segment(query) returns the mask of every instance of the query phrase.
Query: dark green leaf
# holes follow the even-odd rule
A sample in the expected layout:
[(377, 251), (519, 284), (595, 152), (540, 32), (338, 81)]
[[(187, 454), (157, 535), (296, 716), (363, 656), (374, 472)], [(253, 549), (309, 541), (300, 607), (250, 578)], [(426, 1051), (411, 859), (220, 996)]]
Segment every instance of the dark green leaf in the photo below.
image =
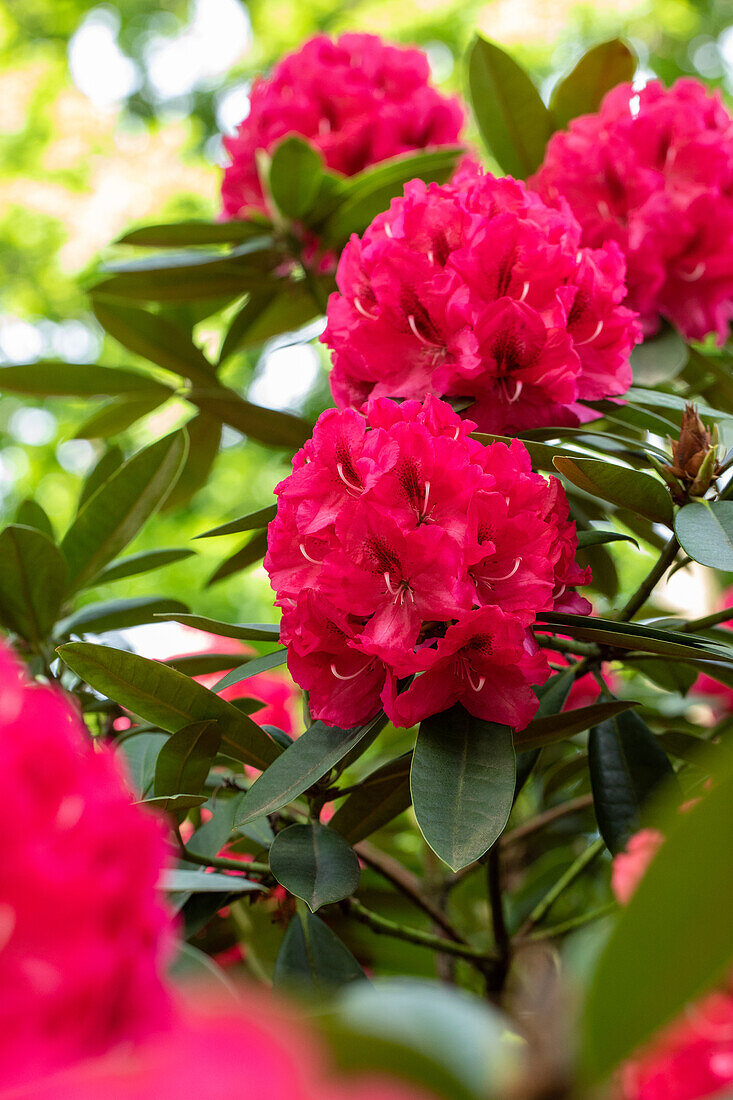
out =
[(34, 363), (0, 368), (0, 392), (9, 392), (32, 396), (113, 396), (124, 393), (145, 394), (159, 393), (161, 398), (174, 392), (148, 375), (118, 368), (107, 367), (94, 364), (80, 364), (51, 361), (40, 361)]
[(201, 806), (208, 800), (206, 795), (175, 794), (177, 795), (146, 798), (137, 804), (153, 809), (177, 815), (180, 811), (184, 811)]
[(88, 475), (82, 487), (78, 507), (78, 511), (97, 490), (124, 462), (124, 454), (118, 445), (114, 444), (105, 451)]
[(221, 737), (215, 721), (203, 720), (185, 726), (173, 733), (158, 754), (155, 772), (154, 787), (156, 797), (184, 793), (198, 794), (205, 782), (221, 742)]
[(189, 440), (189, 445), (187, 457), (176, 484), (164, 503), (162, 511), (166, 512), (187, 504), (194, 495), (207, 484), (215, 461), (218, 455), (222, 431), (221, 423), (216, 419), (200, 413), (187, 422), (186, 429)]
[(21, 503), (16, 512), (15, 523), (25, 527), (31, 527), (39, 531), (54, 542), (54, 535), (53, 527), (48, 516), (42, 507), (35, 500), (28, 498)]
[(687, 1005), (693, 1005), (707, 988), (726, 974), (733, 956), (733, 941), (730, 928), (730, 908), (733, 903), (733, 847), (726, 841), (733, 830), (733, 771), (729, 750), (724, 751), (711, 788), (683, 813), (671, 812), (664, 824), (665, 841), (638, 884), (628, 906), (624, 908), (597, 965), (586, 1002), (582, 1032), (582, 1056), (587, 1078), (595, 1083), (607, 1075), (660, 1027), (682, 1014)]
[(311, 144), (301, 138), (293, 135), (282, 140), (272, 152), (268, 180), (270, 193), (277, 207), (286, 218), (299, 219), (305, 216), (311, 208), (319, 192), (324, 163), (321, 156)]
[(733, 501), (689, 503), (679, 510), (675, 518), (675, 531), (682, 547), (691, 558), (703, 565), (724, 570), (733, 570)]
[(253, 221), (228, 221), (224, 222), (184, 221), (178, 223), (168, 224), (156, 224), (142, 227), (125, 234), (115, 243), (148, 247), (178, 248), (199, 245), (226, 243), (236, 244), (262, 234), (262, 226)]
[(321, 824), (294, 824), (277, 834), (270, 849), (270, 867), (275, 878), (287, 891), (304, 900), (313, 913), (324, 905), (339, 901), (352, 895), (358, 887), (360, 875), (359, 861), (353, 849), (339, 833)]
[(666, 487), (658, 480), (642, 472), (594, 459), (555, 457), (554, 462), (555, 468), (570, 481), (589, 494), (630, 510), (653, 521), (671, 526), (673, 513), (672, 500)]
[(205, 584), (207, 588), (262, 560), (267, 550), (267, 530), (256, 533), (242, 548), (224, 560), (217, 568)]
[(560, 632), (583, 641), (591, 641), (621, 649), (637, 650), (685, 659), (718, 661), (722, 660), (733, 661), (733, 651), (701, 640), (693, 634), (660, 629), (646, 624), (621, 622), (594, 617), (579, 616), (555, 612), (539, 612), (537, 618), (539, 622), (550, 624)]
[(470, 715), (459, 703), (451, 708), (424, 721), (420, 726), (411, 769), (411, 786), (414, 811), (423, 837), (440, 858), (456, 871), (481, 857), (501, 835), (511, 810), (515, 785), (515, 756), (510, 727), (480, 720)]
[[(223, 362), (238, 349), (258, 346), (274, 336), (297, 331), (320, 315), (320, 310), (310, 289), (303, 283), (286, 282), (284, 290), (278, 286), (265, 290), (253, 290), (243, 307), (236, 314), (225, 337), (220, 354), (219, 363)], [(319, 279), (318, 284), (324, 297), (333, 289), (332, 280)]]
[(140, 799), (152, 793), (155, 776), (155, 764), (158, 758), (158, 754), (168, 739), (167, 735), (163, 733), (133, 733), (118, 744), (117, 751), (122, 753), (125, 759), (126, 773), (129, 777), (133, 789)]
[(659, 335), (646, 339), (634, 348), (631, 354), (631, 363), (635, 383), (645, 386), (651, 386), (670, 381), (678, 376), (688, 361), (689, 349), (686, 343), (676, 330), (669, 326), (661, 330)]
[(193, 390), (185, 396), (205, 413), (227, 424), (251, 438), (275, 447), (281, 447), (293, 450), (300, 448), (310, 437), (313, 428), (304, 420), (293, 414), (252, 404), (230, 391), (222, 388), (221, 390)]
[(58, 654), (70, 668), (93, 688), (145, 720), (172, 734), (195, 721), (216, 720), (222, 740), (222, 752), (257, 768), (266, 768), (280, 753), (280, 749), (248, 716), (195, 681), (159, 662), (101, 645), (76, 642), (59, 647)]
[(164, 662), (170, 667), (189, 676), (195, 677), (228, 671), (236, 661), (240, 659), (239, 655), (230, 653), (194, 653), (190, 655), (168, 659)]
[(279, 666), (285, 663), (287, 659), (287, 649), (282, 648), (260, 657), (248, 660), (240, 664), (213, 686), (212, 691), (220, 692), (229, 687), (238, 684), (251, 677)]
[(611, 852), (615, 854), (623, 849), (632, 834), (640, 828), (643, 808), (650, 796), (662, 782), (669, 782), (675, 774), (664, 751), (644, 721), (634, 711), (627, 711), (597, 725), (591, 730), (588, 743), (590, 773), (596, 816), (601, 834)]
[(586, 707), (576, 708), (560, 714), (536, 718), (523, 730), (516, 733), (514, 739), (516, 749), (524, 751), (560, 740), (564, 740), (591, 727), (596, 723), (612, 717), (637, 705), (633, 700), (614, 700), (592, 704)]
[(171, 395), (167, 394), (154, 394), (147, 396), (127, 395), (114, 398), (97, 410), (75, 429), (73, 437), (79, 439), (105, 439), (121, 433), (161, 406)]
[(178, 613), (187, 611), (186, 605), (175, 599), (155, 597), (133, 597), (88, 604), (59, 623), (55, 632), (57, 636), (92, 633), (96, 634), (123, 629), (154, 621), (154, 616), (159, 613)]
[(229, 875), (221, 873), (187, 870), (176, 868), (164, 873), (160, 886), (165, 892), (218, 893), (240, 893), (261, 891), (265, 889), (258, 883), (252, 882), (239, 875)]
[(381, 713), (365, 724), (345, 731), (318, 721), (310, 726), (255, 782), (244, 797), (236, 824), (243, 824), (280, 808), (299, 796), (331, 770), (351, 749), (375, 730), (381, 730), (387, 722), (385, 716)]
[[(578, 457), (576, 452), (557, 444), (546, 444), (530, 438), (518, 437), (527, 450), (530, 456), (533, 468), (537, 470), (554, 470), (554, 458), (558, 456), (564, 456), (570, 459)], [(490, 433), (477, 433), (472, 433), (472, 438), (485, 445), (495, 442), (500, 442), (510, 445), (513, 437)]]
[(259, 530), (268, 525), (277, 513), (277, 504), (273, 503), (245, 516), (209, 530), (194, 537), (201, 538), (216, 537), (253, 530)]
[(275, 966), (274, 982), (275, 988), (305, 994), (320, 999), (351, 982), (365, 979), (364, 972), (348, 949), (320, 919), (309, 912), (303, 907), (291, 922), (282, 943)]
[(630, 542), (639, 549), (638, 543), (632, 536), (613, 531), (604, 531), (596, 529), (591, 529), (577, 532), (577, 539), (579, 548), (584, 548), (616, 541), (625, 541)]
[(193, 556), (194, 551), (182, 548), (178, 549), (143, 551), (115, 560), (101, 570), (97, 578), (97, 584), (105, 584), (151, 571)]
[(198, 629), (224, 637), (250, 640), (279, 642), (280, 626), (273, 624), (231, 624), (197, 615), (176, 615), (172, 616), (162, 615), (161, 619), (170, 619)]
[(176, 432), (139, 452), (126, 462), (91, 496), (80, 510), (63, 540), (62, 549), (68, 562), (71, 582), (77, 588), (92, 580), (104, 566), (119, 554), (161, 504), (174, 483), (185, 459), (187, 443), (184, 433)]
[(546, 144), (552, 132), (552, 121), (549, 113), (532, 81), (524, 69), (496, 44), (477, 35), (469, 56), (469, 87), (474, 112), (483, 139), (503, 171), (519, 179), (524, 179), (536, 170), (542, 161)]
[(573, 118), (597, 111), (605, 94), (618, 84), (632, 81), (636, 67), (636, 57), (628, 45), (623, 41), (617, 38), (591, 47), (580, 59), (571, 72), (556, 85), (550, 101), (550, 111), (556, 127), (562, 130)]
[(128, 350), (164, 368), (200, 384), (208, 385), (213, 375), (213, 368), (199, 348), (194, 344), (189, 332), (165, 316), (102, 298), (92, 298), (95, 316), (104, 329), (108, 333)]
[[(630, 403), (635, 403), (643, 406), (648, 405), (654, 408), (661, 408), (683, 412), (690, 399), (656, 390), (632, 386), (623, 397)], [(696, 399), (695, 404), (700, 415), (714, 419), (728, 419), (730, 414), (714, 408)]]
[(66, 563), (60, 551), (48, 537), (36, 528), (13, 524), (5, 528), (0, 534), (0, 620), (5, 627), (36, 645), (50, 634), (62, 603), (66, 591), (67, 573)]
[[(678, 661), (664, 661), (652, 658), (636, 658), (628, 667), (643, 674), (653, 683), (666, 691), (675, 692), (685, 695), (691, 688), (697, 677), (697, 673), (694, 668), (690, 668)], [(733, 670), (728, 665), (728, 670), (733, 676)]]
[(408, 752), (376, 769), (360, 783), (359, 787), (347, 796), (329, 823), (331, 828), (342, 834), (350, 844), (356, 844), (387, 824), (411, 805), (410, 772), (412, 753)]

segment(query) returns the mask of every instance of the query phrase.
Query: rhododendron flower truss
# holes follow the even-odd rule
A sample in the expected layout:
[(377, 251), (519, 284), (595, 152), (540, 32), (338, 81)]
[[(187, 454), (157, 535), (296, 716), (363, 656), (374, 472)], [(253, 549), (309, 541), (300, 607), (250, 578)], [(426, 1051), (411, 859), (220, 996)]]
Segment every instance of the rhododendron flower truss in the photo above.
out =
[(297, 51), (279, 60), (270, 77), (256, 79), (249, 95), (250, 111), (234, 137), (223, 139), (231, 161), (225, 171), (222, 189), (223, 211), (228, 218), (244, 217), (252, 210), (267, 210), (255, 159), (258, 149), (269, 153), (286, 135), (301, 135), (321, 153), (327, 168), (346, 176), (357, 174), (368, 166), (391, 157), (431, 147), (453, 144), (458, 140), (465, 115), (458, 100), (444, 96), (430, 85), (428, 60), (421, 51), (387, 44), (371, 34), (343, 34), (335, 41), (322, 34), (311, 39)]
[(566, 205), (553, 210), (517, 180), (496, 178), (468, 163), (444, 186), (412, 180), (387, 212), (376, 217), (361, 239), (354, 236), (343, 251), (337, 274), (338, 293), (331, 295), (323, 340), (333, 351), (332, 392), (338, 406), (361, 408), (371, 396), (422, 399), (425, 394), (472, 400), (468, 414), (481, 430), (502, 434), (535, 427), (576, 425), (595, 415), (582, 403), (623, 394), (631, 384), (630, 353), (640, 334), (634, 313), (620, 304), (626, 294), (623, 256), (615, 242), (594, 250), (580, 247), (581, 229)]
[(733, 310), (733, 121), (718, 92), (709, 92), (700, 81), (684, 78), (668, 90), (654, 80), (638, 91), (630, 84), (619, 85), (605, 97), (598, 113), (573, 119), (568, 130), (552, 136), (542, 166), (530, 183), (546, 200), (562, 206), (566, 199), (583, 228), (583, 243), (593, 248), (616, 242), (627, 258), (628, 305), (640, 312), (647, 335), (657, 331), (661, 317), (670, 321), (689, 339), (701, 339), (713, 331), (723, 344)]
[[(526, 449), (519, 441), (485, 447), (469, 437), (475, 425), (460, 418), (447, 404), (429, 396), (423, 403), (372, 399), (363, 415), (351, 409), (323, 413), (311, 439), (294, 459), (292, 474), (277, 487), (278, 515), (271, 525), (265, 564), (283, 614), (281, 636), (288, 647), (288, 665), (295, 680), (308, 691), (313, 716), (347, 728), (372, 718), (382, 706), (396, 724), (409, 726), (460, 701), (472, 715), (520, 728), (528, 724), (538, 703), (531, 686), (545, 682), (550, 669), (530, 630), (538, 612), (559, 609), (587, 614), (591, 606), (574, 590), (591, 579), (575, 562), (576, 534), (560, 482), (533, 473)], [(400, 680), (416, 677), (402, 694)]]

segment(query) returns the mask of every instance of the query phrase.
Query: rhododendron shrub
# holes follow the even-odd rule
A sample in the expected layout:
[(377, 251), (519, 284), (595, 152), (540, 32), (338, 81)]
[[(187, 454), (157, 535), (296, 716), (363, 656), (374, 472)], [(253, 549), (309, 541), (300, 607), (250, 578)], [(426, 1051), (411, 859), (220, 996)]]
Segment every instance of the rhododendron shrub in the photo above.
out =
[(170, 954), (169, 916), (155, 890), (165, 858), (164, 830), (151, 814), (135, 806), (113, 751), (93, 745), (74, 709), (57, 689), (30, 684), (11, 652), (0, 643), (0, 764), (4, 778), (0, 923), (0, 1079), (4, 1083), (49, 1071), (79, 1059), (94, 1056), (116, 1044), (135, 1040), (168, 1021), (169, 998), (162, 980), (162, 969)]
[(626, 295), (623, 256), (615, 242), (595, 250), (581, 247), (581, 229), (566, 205), (553, 210), (517, 180), (497, 178), (468, 163), (445, 186), (412, 181), (360, 238), (353, 237), (343, 251), (337, 272), (338, 292), (330, 297), (323, 341), (333, 350), (332, 390), (337, 406), (362, 408), (370, 396), (420, 400), (427, 394), (471, 401), (468, 414), (482, 430), (501, 434), (550, 425), (575, 425), (595, 415), (582, 403), (625, 393), (631, 383), (630, 352), (639, 335), (634, 313), (620, 304)]
[(250, 91), (250, 111), (233, 137), (223, 139), (230, 161), (223, 176), (222, 195), (224, 213), (228, 218), (246, 217), (249, 211), (267, 209), (256, 158), (259, 151), (270, 153), (282, 139), (291, 134), (302, 136), (321, 153), (327, 168), (349, 177), (380, 161), (410, 152), (457, 142), (465, 114), (457, 99), (441, 95), (430, 83), (429, 61), (421, 51), (387, 44), (374, 35), (350, 33), (333, 40), (324, 35), (316, 36), (278, 62), (270, 76), (257, 78)]
[(562, 207), (566, 200), (582, 227), (583, 244), (595, 249), (617, 243), (627, 261), (628, 305), (640, 313), (646, 334), (654, 334), (663, 318), (673, 323), (685, 337), (698, 340), (713, 332), (721, 344), (726, 340), (733, 307), (733, 120), (718, 91), (710, 92), (700, 81), (683, 77), (668, 90), (656, 80), (639, 89), (625, 83), (608, 92), (597, 114), (582, 115), (550, 139), (542, 166), (530, 183), (547, 201)]
[[(584, 613), (591, 607), (574, 589), (589, 582), (591, 573), (575, 565), (576, 536), (560, 484), (532, 472), (526, 449), (517, 441), (485, 447), (469, 437), (474, 425), (460, 418), (447, 404), (429, 397), (422, 403), (372, 399), (363, 415), (353, 410), (324, 412), (310, 441), (293, 459), (293, 473), (277, 486), (278, 514), (270, 527), (266, 567), (283, 613), (281, 637), (288, 645), (288, 665), (295, 680), (308, 691), (313, 715), (346, 728), (370, 719), (382, 706), (395, 724), (409, 726), (460, 701), (471, 715), (521, 728), (531, 719), (538, 703), (531, 685), (544, 683), (550, 670), (530, 630), (539, 610), (564, 609)], [(415, 676), (412, 684), (400, 692), (401, 680)]]

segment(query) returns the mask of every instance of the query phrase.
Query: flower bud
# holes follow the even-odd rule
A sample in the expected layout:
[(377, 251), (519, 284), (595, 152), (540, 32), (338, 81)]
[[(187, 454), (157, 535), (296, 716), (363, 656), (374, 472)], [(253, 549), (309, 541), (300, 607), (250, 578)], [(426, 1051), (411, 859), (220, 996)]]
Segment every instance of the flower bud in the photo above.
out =
[(679, 438), (674, 441), (670, 440), (672, 451), (672, 462), (664, 469), (681, 482), (688, 496), (703, 497), (721, 470), (717, 460), (717, 428), (713, 435), (704, 425), (695, 407), (688, 403), (683, 414)]

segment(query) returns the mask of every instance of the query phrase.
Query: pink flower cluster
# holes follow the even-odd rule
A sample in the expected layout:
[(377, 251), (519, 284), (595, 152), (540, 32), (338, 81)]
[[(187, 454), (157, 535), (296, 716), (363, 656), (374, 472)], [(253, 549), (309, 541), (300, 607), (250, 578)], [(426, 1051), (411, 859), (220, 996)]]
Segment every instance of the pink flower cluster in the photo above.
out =
[(244, 217), (250, 209), (266, 209), (255, 158), (257, 150), (271, 151), (286, 135), (302, 135), (322, 154), (327, 168), (349, 177), (384, 159), (430, 147), (456, 143), (465, 117), (458, 99), (445, 97), (430, 85), (428, 60), (421, 51), (386, 44), (374, 35), (346, 33), (334, 41), (320, 34), (305, 43), (300, 49), (279, 61), (269, 78), (257, 78), (250, 93), (250, 111), (234, 137), (223, 140), (231, 161), (225, 171), (222, 192), (225, 217)]
[[(354, 410), (328, 410), (320, 417), (310, 441), (293, 459), (293, 472), (277, 487), (278, 513), (270, 526), (266, 567), (283, 613), (281, 638), (288, 646), (288, 665), (295, 681), (310, 693), (311, 713), (327, 722), (347, 728), (371, 718), (382, 705), (393, 722), (407, 727), (460, 701), (475, 716), (521, 728), (529, 722), (538, 704), (531, 685), (545, 682), (550, 670), (529, 629), (538, 611), (556, 608), (586, 613), (591, 606), (572, 590), (591, 579), (575, 562), (577, 539), (561, 484), (532, 472), (528, 453), (519, 441), (485, 447), (469, 437), (475, 425), (458, 417), (448, 404), (429, 396), (423, 403), (372, 399), (364, 416)], [(413, 684), (400, 693), (400, 680), (414, 676)]]
[(159, 970), (169, 951), (169, 917), (157, 898), (156, 886), (165, 857), (164, 831), (152, 816), (134, 806), (115, 758), (109, 749), (96, 749), (69, 703), (53, 689), (30, 684), (10, 651), (0, 643), (0, 772), (3, 777), (3, 816), (0, 865), (0, 1081), (6, 1083), (50, 1071), (81, 1058), (95, 1056), (117, 1042), (133, 1040), (166, 1021), (169, 1001)]
[(718, 92), (710, 93), (700, 81), (683, 77), (668, 90), (655, 80), (636, 92), (630, 84), (619, 85), (606, 96), (598, 113), (573, 119), (568, 130), (554, 135), (548, 144), (544, 163), (530, 183), (548, 202), (567, 201), (583, 228), (583, 243), (593, 248), (616, 241), (627, 259), (628, 305), (640, 312), (647, 336), (657, 331), (661, 317), (670, 321), (689, 339), (702, 339), (712, 331), (724, 343), (733, 311), (733, 121)]
[(580, 249), (580, 228), (567, 208), (551, 209), (520, 182), (483, 173), (476, 165), (466, 164), (445, 186), (412, 181), (360, 238), (353, 236), (342, 254), (337, 273), (338, 292), (330, 297), (323, 341), (333, 350), (332, 392), (337, 406), (361, 408), (370, 396), (420, 400), (426, 394), (474, 401), (467, 413), (483, 431), (504, 434), (542, 426), (575, 425), (594, 416), (581, 402), (623, 394), (632, 382), (628, 355), (640, 336), (634, 314), (620, 304), (625, 295), (623, 255), (615, 243), (599, 250)]

